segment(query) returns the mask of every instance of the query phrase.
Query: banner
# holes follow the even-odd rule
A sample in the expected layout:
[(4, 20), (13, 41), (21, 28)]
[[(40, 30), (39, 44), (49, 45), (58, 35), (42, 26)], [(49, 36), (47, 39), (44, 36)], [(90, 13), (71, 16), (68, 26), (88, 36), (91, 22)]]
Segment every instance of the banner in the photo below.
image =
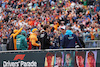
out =
[(45, 59), (44, 61), (45, 55), (47, 53), (41, 53), (43, 52), (38, 53), (37, 51), (37, 53), (29, 52), (25, 52), (21, 53), (22, 52), (18, 53), (9, 53), (3, 54), (5, 53), (0, 54), (0, 67), (44, 67), (44, 65)]
[(64, 51), (60, 50), (55, 50), (57, 51), (37, 51), (39, 52), (35, 51), (17, 52), (8, 52), (0, 53), (0, 67), (92, 67), (90, 66), (95, 67), (100, 67), (100, 50), (87, 50), (89, 51), (85, 50), (79, 50), (75, 51), (71, 50), (73, 51), (69, 50), (71, 51), (63, 50)]

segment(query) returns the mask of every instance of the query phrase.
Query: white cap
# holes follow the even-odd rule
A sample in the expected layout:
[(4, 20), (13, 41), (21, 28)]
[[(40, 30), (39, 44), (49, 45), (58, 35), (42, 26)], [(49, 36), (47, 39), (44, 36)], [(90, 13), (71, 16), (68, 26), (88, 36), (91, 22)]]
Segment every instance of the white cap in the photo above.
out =
[(32, 34), (32, 32), (29, 32), (29, 34)]
[(43, 28), (40, 32), (41, 33), (45, 31)]
[(66, 29), (65, 26), (63, 26), (60, 28), (65, 30)]

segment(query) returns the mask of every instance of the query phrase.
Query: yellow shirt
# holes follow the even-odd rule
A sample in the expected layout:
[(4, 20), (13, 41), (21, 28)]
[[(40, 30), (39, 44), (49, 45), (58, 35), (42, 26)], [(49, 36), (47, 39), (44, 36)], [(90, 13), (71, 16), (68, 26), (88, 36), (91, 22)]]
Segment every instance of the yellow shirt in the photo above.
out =
[(32, 33), (29, 37), (30, 41), (33, 46), (38, 46), (40, 45), (35, 42), (38, 41), (37, 35), (34, 33)]

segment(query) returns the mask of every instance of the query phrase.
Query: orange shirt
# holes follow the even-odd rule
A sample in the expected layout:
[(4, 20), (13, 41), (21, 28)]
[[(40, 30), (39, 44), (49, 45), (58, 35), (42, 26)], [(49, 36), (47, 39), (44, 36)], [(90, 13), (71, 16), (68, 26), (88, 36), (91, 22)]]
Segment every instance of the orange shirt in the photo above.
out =
[(23, 0), (20, 1), (23, 2)]
[(54, 24), (54, 29), (57, 30), (57, 29), (59, 25), (59, 24), (58, 22), (55, 26)]
[(90, 32), (91, 36), (91, 40), (94, 40), (94, 37), (93, 32)]
[(32, 33), (29, 37), (31, 44), (35, 46), (39, 46), (39, 44), (35, 42), (38, 41), (37, 35), (34, 33)]
[(34, 22), (35, 21), (29, 21), (28, 24), (32, 26), (33, 26)]

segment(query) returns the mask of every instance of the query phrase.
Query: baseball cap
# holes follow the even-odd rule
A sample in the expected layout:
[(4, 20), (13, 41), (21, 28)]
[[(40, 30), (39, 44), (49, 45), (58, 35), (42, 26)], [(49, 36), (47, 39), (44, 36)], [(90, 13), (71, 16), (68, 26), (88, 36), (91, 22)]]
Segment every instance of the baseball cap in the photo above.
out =
[(38, 31), (38, 30), (39, 29), (35, 28), (31, 31), (33, 32)]
[(63, 26), (60, 28), (65, 30), (65, 26)]

